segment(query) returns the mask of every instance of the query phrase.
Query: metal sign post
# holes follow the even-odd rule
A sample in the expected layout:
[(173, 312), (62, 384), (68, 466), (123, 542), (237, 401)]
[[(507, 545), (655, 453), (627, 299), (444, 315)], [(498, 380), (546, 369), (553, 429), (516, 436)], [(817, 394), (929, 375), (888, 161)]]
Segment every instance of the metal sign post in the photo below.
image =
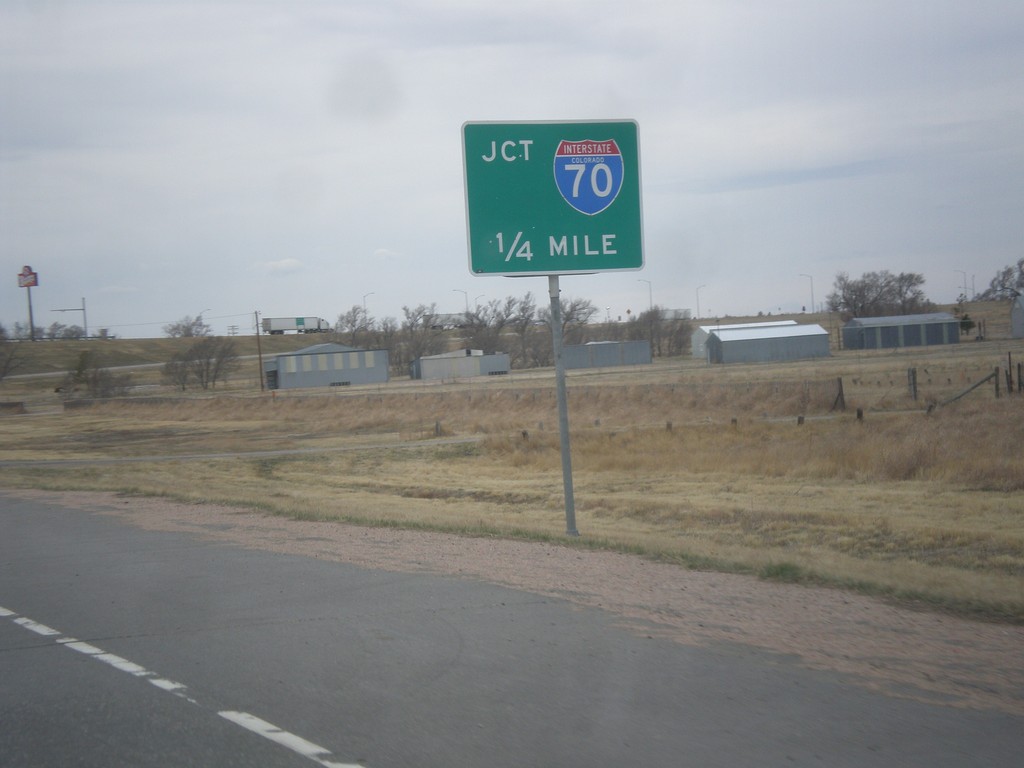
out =
[(26, 265), (18, 275), (19, 287), (23, 287), (27, 289), (29, 324), (29, 333), (30, 341), (35, 341), (35, 330), (33, 312), (31, 297), (31, 288), (38, 285), (38, 274), (32, 270), (31, 266)]
[(558, 275), (552, 275), (548, 277), (551, 312), (552, 335), (556, 377), (556, 395), (559, 418), (559, 423), (566, 524), (566, 533), (570, 536), (579, 536), (575, 520), (575, 508), (571, 459), (566, 380), (563, 356), (562, 320), (561, 313), (559, 279)]
[(567, 535), (578, 536), (576, 529), (559, 289), (559, 275), (634, 270), (643, 268), (642, 224), (638, 126), (634, 120), (525, 123), (466, 122), (462, 129), (469, 262), (472, 275), (547, 276), (549, 284)]

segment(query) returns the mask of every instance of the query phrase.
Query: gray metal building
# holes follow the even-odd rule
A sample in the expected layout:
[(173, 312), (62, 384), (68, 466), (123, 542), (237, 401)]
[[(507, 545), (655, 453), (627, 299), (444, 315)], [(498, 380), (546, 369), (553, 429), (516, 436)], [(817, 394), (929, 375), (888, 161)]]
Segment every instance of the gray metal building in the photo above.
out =
[(566, 369), (596, 368), (648, 364), (652, 364), (652, 354), (650, 341), (636, 341), (618, 342), (608, 341), (606, 342), (595, 342), (579, 345), (567, 345), (563, 347), (563, 364)]
[(797, 324), (795, 320), (779, 320), (777, 321), (769, 321), (749, 323), (703, 325), (698, 327), (691, 335), (691, 353), (693, 357), (706, 358), (706, 341), (711, 332), (717, 329), (751, 329), (782, 326), (792, 326)]
[(882, 317), (853, 318), (842, 328), (843, 349), (886, 349), (960, 343), (960, 330), (959, 321), (949, 313), (935, 313)]
[(464, 349), (437, 355), (421, 357), (410, 365), (410, 378), (427, 380), (465, 378), (488, 375), (503, 375), (509, 373), (510, 359), (508, 354), (502, 353), (485, 355), (481, 350)]
[(746, 328), (715, 328), (706, 340), (707, 358), (709, 363), (766, 362), (792, 361), (830, 356), (829, 333), (818, 324), (804, 325), (793, 324), (777, 326)]
[(1014, 338), (1024, 338), (1024, 295), (1020, 295), (1013, 301), (1011, 309), (1011, 336)]
[(294, 352), (277, 355), (274, 359), (264, 364), (264, 374), (268, 389), (284, 389), (358, 385), (388, 382), (389, 378), (388, 370), (389, 360), (388, 350), (365, 350), (334, 343), (324, 343), (305, 348)]

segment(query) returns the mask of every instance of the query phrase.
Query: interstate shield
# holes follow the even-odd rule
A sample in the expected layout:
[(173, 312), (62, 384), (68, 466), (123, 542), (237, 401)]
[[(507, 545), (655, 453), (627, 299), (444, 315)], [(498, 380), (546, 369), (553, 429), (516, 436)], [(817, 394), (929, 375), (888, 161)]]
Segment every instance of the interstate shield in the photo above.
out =
[(607, 209), (615, 200), (622, 186), (624, 175), (624, 166), (622, 154), (615, 140), (598, 140), (561, 140), (554, 156), (554, 176), (556, 185), (562, 197), (575, 210), (590, 216), (598, 214)]

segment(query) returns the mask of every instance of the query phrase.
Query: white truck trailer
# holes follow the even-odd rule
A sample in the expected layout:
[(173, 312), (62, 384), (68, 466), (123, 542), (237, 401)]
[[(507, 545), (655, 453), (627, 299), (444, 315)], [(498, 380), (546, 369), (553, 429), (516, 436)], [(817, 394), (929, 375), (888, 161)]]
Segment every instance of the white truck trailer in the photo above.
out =
[(278, 318), (262, 318), (262, 332), (275, 335), (287, 332), (312, 333), (328, 332), (332, 330), (330, 324), (324, 319), (317, 317), (282, 317)]

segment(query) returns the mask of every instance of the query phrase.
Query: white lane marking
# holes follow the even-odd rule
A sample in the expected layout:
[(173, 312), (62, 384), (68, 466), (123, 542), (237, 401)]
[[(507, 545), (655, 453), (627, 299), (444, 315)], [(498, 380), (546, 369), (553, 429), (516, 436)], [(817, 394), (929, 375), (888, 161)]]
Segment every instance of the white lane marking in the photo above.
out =
[(163, 678), (151, 678), (148, 682), (161, 689), (170, 692), (174, 692), (183, 690), (187, 687), (185, 685), (174, 681)]
[(69, 648), (91, 656), (120, 670), (139, 677), (152, 676), (154, 673), (137, 664), (114, 654), (105, 652), (101, 649), (73, 638), (62, 638), (57, 641)]
[(120, 670), (139, 677), (153, 675), (153, 673), (141, 666), (121, 657), (111, 653), (102, 653), (94, 657), (98, 660), (108, 664)]
[(330, 751), (289, 732), (285, 731), (270, 723), (245, 712), (229, 711), (220, 711), (220, 716), (269, 740), (281, 745), (328, 768), (361, 768), (357, 765), (333, 762), (325, 759), (331, 755)]
[(33, 621), (25, 617), (14, 619), (15, 623), (20, 625), (29, 630), (44, 636), (51, 636), (61, 634), (59, 631), (45, 625)]
[[(164, 678), (154, 677), (155, 673), (122, 657), (104, 651), (98, 647), (69, 636), (64, 636), (60, 631), (34, 621), (26, 617), (20, 617), (12, 620), (16, 624), (43, 636), (62, 635), (56, 639), (56, 643), (103, 662), (119, 670), (137, 677), (144, 677), (157, 688), (173, 694), (197, 706), (203, 705), (184, 694), (186, 685)], [(319, 764), (325, 768), (362, 768), (359, 764), (332, 762), (330, 751), (248, 713), (227, 710), (216, 713), (221, 717)], [(9, 617), (17, 614), (13, 611), (0, 607), (0, 617)]]
[(104, 652), (101, 649), (84, 642), (79, 641), (73, 638), (60, 638), (57, 642), (62, 644), (69, 648), (88, 655), (98, 655)]

